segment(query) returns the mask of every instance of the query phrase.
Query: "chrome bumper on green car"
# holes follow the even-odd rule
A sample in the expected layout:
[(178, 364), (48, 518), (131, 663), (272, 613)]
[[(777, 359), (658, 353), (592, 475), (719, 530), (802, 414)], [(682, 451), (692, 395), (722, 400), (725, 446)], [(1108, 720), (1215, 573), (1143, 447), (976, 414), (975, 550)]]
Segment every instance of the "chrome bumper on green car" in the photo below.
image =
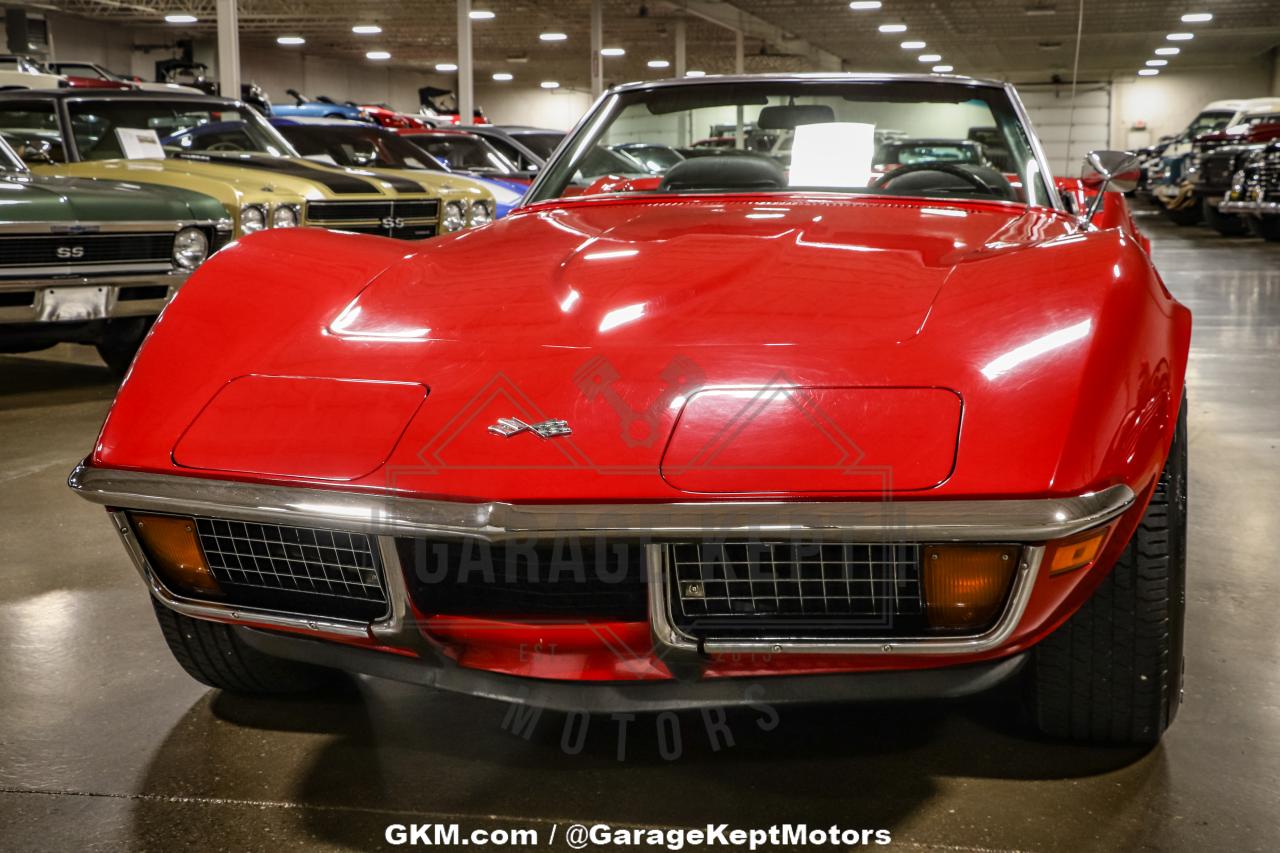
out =
[(185, 280), (190, 272), (171, 269), (163, 272), (106, 276), (78, 275), (55, 278), (34, 278), (0, 281), (0, 324), (80, 322), (139, 316), (156, 316)]

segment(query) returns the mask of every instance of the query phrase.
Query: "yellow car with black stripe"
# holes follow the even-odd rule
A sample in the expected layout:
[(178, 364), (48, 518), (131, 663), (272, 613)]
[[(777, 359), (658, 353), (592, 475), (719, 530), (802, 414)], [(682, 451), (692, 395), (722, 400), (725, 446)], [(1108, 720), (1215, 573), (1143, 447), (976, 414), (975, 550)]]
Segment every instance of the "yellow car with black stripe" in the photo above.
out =
[(59, 90), (0, 92), (0, 131), (36, 174), (111, 179), (138, 184), (160, 184), (200, 192), (218, 199), (230, 215), (236, 236), (272, 227), (312, 226), (413, 240), (487, 223), (493, 216), (493, 196), (480, 184), (459, 176), (423, 174), (414, 176), (327, 165), (302, 158), (258, 112), (241, 102), (219, 98), (118, 90)]

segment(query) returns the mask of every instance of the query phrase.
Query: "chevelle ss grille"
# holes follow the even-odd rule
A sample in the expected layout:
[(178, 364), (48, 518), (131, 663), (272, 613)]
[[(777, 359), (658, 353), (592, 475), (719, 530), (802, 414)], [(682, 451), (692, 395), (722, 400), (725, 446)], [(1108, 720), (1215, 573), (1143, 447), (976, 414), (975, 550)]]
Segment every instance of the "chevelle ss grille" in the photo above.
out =
[(313, 615), (374, 620), (387, 612), (387, 599), (381, 566), (371, 537), (359, 533), (207, 518), (196, 518), (198, 539), (210, 568), (230, 603)]
[(87, 265), (142, 263), (171, 264), (174, 232), (155, 234), (96, 234), (8, 235), (0, 236), (0, 271), (13, 268), (82, 266)]
[(1227, 190), (1231, 185), (1232, 178), (1237, 168), (1237, 161), (1240, 155), (1238, 151), (1218, 151), (1205, 156), (1201, 164), (1201, 182), (1206, 190)]
[(692, 637), (792, 637), (897, 633), (922, 627), (924, 611), (920, 575), (920, 546), (915, 544), (877, 544), (778, 542), (723, 542), (719, 543), (682, 543), (665, 546), (668, 578), (672, 586), (672, 615), (675, 625)]
[(349, 201), (307, 202), (304, 224), (403, 239), (422, 239), (436, 235), (440, 201), (433, 199), (427, 200)]

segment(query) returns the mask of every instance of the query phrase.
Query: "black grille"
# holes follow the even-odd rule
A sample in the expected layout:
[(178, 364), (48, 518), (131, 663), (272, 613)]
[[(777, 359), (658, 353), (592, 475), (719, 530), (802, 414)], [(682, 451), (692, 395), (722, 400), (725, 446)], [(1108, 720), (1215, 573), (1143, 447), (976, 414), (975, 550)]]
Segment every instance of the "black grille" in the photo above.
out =
[(580, 539), (565, 539), (552, 542), (491, 543), (481, 540), (435, 540), (406, 538), (398, 540), (398, 550), (410, 592), (417, 607), (427, 614), (463, 615), (494, 618), (574, 620), (601, 619), (644, 621), (647, 617), (647, 587), (645, 581), (645, 554), (643, 545)]
[(698, 638), (714, 637), (789, 638), (909, 633), (925, 630), (920, 574), (920, 546), (913, 544), (872, 544), (769, 542), (723, 542), (719, 543), (683, 543), (666, 546), (667, 575), (671, 587), (672, 619), (685, 633)]
[(171, 262), (174, 233), (158, 234), (21, 235), (0, 235), (0, 267), (58, 266), (137, 262)]
[(200, 543), (212, 572), (224, 592), (227, 603), (287, 611), (300, 614), (374, 620), (387, 612), (387, 601), (380, 564), (371, 538), (364, 534), (228, 520), (201, 518), (196, 520)]
[(434, 219), (438, 216), (439, 200), (398, 201), (347, 202), (341, 201), (308, 202), (306, 220), (313, 223), (346, 222), (366, 220), (378, 221), (390, 217), (396, 217), (410, 219)]
[(1230, 188), (1233, 176), (1237, 168), (1236, 162), (1239, 155), (1236, 151), (1219, 151), (1206, 156), (1201, 162), (1201, 184), (1207, 190), (1225, 190)]
[(1257, 171), (1259, 183), (1265, 195), (1270, 196), (1276, 193), (1280, 193), (1280, 150), (1271, 150), (1258, 160), (1258, 167)]
[(431, 222), (421, 224), (407, 224), (396, 227), (379, 224), (339, 224), (333, 227), (339, 230), (362, 234), (367, 234), (408, 240), (425, 239), (436, 235), (436, 226)]

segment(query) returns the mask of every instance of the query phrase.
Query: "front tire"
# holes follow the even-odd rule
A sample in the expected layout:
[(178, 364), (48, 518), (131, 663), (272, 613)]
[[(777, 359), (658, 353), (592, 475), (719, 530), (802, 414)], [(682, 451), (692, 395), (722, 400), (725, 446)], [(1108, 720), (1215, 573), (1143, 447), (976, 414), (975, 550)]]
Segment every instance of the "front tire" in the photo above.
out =
[(96, 348), (100, 356), (116, 377), (123, 377), (142, 343), (154, 318), (143, 317), (110, 320)]
[(1280, 242), (1280, 216), (1259, 216), (1252, 217), (1250, 222), (1251, 230), (1257, 235), (1270, 242)]
[(191, 677), (208, 686), (239, 694), (252, 695), (283, 695), (315, 692), (334, 683), (336, 673), (332, 670), (273, 657), (262, 653), (244, 643), (230, 626), (221, 623), (195, 619), (179, 614), (153, 599), (152, 603), (166, 642), (175, 659)]
[(1243, 236), (1249, 232), (1248, 225), (1241, 216), (1221, 213), (1217, 208), (1209, 204), (1208, 200), (1202, 200), (1202, 212), (1206, 223), (1221, 235), (1230, 237), (1237, 236)]
[(1035, 724), (1042, 733), (1055, 737), (1098, 744), (1155, 744), (1176, 715), (1182, 696), (1183, 658), (1183, 626), (1185, 607), (1187, 465), (1185, 397), (1168, 458), (1143, 519), (1112, 571), (1092, 596), (1065, 624), (1035, 647), (1030, 675), (1030, 698)]

